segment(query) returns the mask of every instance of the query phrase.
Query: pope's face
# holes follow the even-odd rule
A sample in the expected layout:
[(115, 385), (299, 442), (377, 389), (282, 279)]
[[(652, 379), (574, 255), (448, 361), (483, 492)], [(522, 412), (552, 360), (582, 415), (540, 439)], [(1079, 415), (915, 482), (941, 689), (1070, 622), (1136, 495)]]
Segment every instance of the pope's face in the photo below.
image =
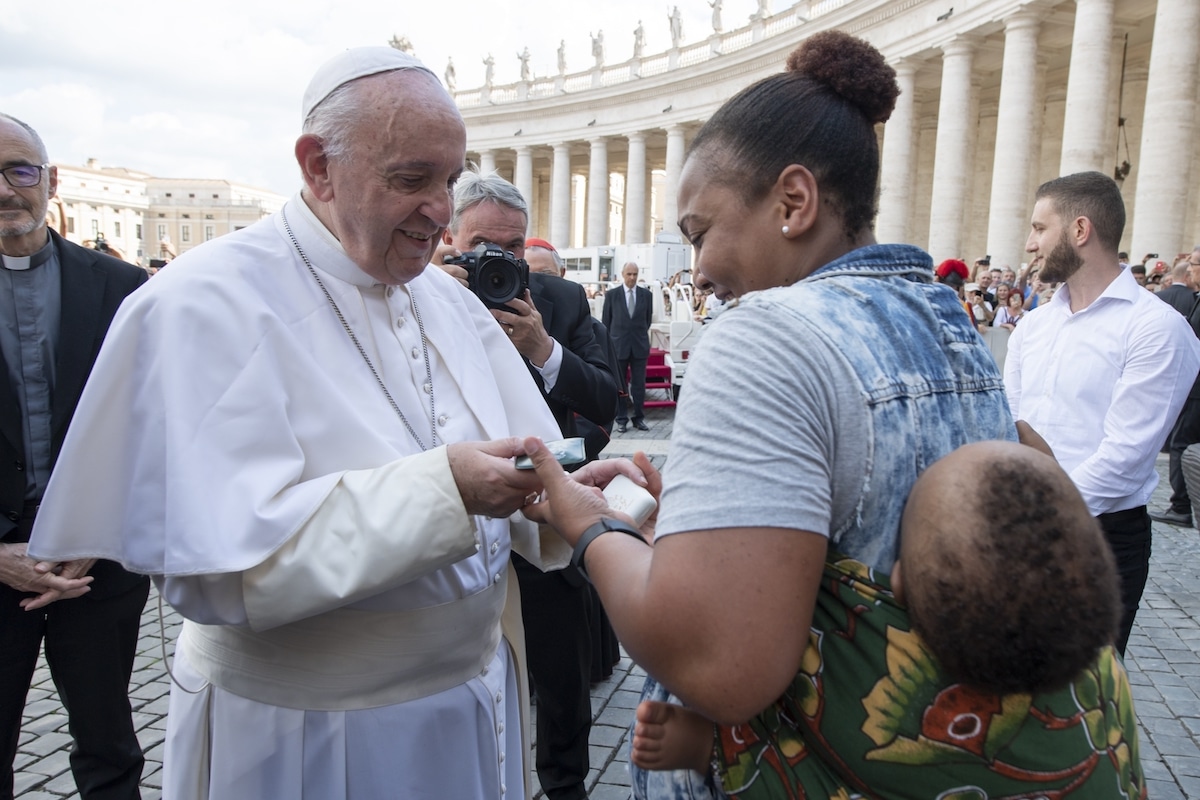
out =
[(352, 260), (366, 273), (384, 284), (402, 284), (418, 276), (425, 268), (450, 217), (452, 188), (463, 168), (465, 152), (465, 127), (456, 107), (434, 79), (422, 72), (406, 70), (360, 79), (364, 113), (354, 122), (345, 155), (329, 160), (329, 177), (333, 195), (325, 202), (334, 233)]

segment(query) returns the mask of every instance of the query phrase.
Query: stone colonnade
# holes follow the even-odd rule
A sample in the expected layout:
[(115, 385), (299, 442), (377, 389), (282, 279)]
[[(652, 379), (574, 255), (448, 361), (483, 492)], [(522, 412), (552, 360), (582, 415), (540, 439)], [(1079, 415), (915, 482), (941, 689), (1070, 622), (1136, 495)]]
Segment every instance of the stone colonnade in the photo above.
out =
[[(524, 81), (506, 102), (504, 87), (494, 88), (481, 103), (479, 92), (456, 95), (468, 126), (469, 158), (512, 179), (531, 204), (531, 231), (562, 247), (645, 242), (661, 230), (676, 232), (676, 194), (686, 146), (700, 125), (733, 93), (782, 67), (786, 54), (819, 29), (839, 28), (871, 40), (895, 67), (902, 92), (891, 120), (882, 127), (878, 240), (910, 242), (927, 248), (935, 258), (992, 256), (994, 264), (1020, 264), (1036, 185), (1059, 175), (1090, 169), (1120, 175), (1129, 216), (1122, 245), (1136, 261), (1149, 251), (1168, 259), (1200, 242), (1200, 192), (1192, 165), (1200, 155), (1200, 4), (1194, 0), (984, 0), (960, 15), (933, 16), (944, 9), (914, 0), (802, 0), (791, 8), (751, 22), (750, 26), (657, 56), (587, 72), (587, 83), (561, 76), (543, 91)], [(571, 189), (586, 180), (586, 193)]]

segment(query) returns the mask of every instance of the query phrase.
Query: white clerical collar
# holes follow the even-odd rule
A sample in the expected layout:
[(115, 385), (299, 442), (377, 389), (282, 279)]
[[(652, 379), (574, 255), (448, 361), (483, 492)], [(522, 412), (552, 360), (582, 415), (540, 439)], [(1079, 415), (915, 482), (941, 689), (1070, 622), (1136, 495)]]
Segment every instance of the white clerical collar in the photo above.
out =
[(39, 266), (49, 260), (53, 251), (53, 243), (47, 234), (47, 243), (35, 253), (29, 256), (11, 256), (0, 253), (0, 261), (5, 269), (13, 271), (25, 271)]
[(347, 283), (365, 288), (379, 284), (376, 280), (361, 269), (346, 253), (341, 244), (309, 207), (298, 192), (286, 204), (283, 211), (301, 247), (308, 256), (315, 268)]

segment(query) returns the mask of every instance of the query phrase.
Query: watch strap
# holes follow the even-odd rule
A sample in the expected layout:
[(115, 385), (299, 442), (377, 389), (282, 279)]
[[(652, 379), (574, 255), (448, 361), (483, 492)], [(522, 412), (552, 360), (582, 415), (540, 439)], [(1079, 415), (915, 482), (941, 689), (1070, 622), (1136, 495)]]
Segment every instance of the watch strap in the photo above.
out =
[(596, 538), (608, 532), (617, 531), (630, 535), (645, 543), (644, 537), (634, 528), (621, 520), (610, 518), (602, 518), (601, 520), (586, 529), (574, 547), (571, 558), (571, 564), (577, 568), (584, 579), (591, 583), (590, 577), (587, 572), (584, 561), (586, 550)]

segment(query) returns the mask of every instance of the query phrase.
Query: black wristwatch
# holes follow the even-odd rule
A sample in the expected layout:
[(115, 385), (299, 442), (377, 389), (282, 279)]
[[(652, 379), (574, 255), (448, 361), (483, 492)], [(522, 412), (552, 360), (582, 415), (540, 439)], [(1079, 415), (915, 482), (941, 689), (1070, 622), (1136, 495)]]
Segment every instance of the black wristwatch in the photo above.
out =
[(584, 562), (585, 552), (592, 542), (598, 537), (610, 531), (618, 531), (632, 536), (645, 543), (645, 539), (637, 529), (622, 521), (611, 518), (602, 518), (601, 520), (586, 529), (574, 547), (570, 563), (577, 568), (584, 579), (591, 583), (590, 577), (587, 572)]

